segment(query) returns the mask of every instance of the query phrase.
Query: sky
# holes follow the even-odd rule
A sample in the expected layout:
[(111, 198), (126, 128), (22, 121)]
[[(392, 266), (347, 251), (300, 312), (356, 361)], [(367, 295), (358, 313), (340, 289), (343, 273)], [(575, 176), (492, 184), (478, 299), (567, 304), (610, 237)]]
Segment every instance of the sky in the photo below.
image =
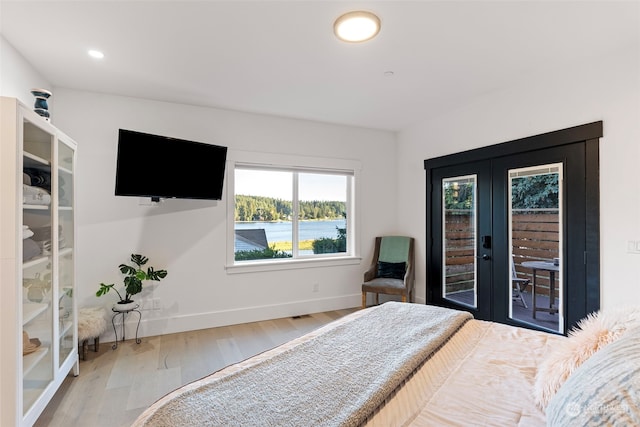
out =
[[(235, 169), (235, 194), (270, 197), (288, 200), (292, 200), (292, 172), (248, 170), (242, 169)], [(337, 175), (321, 174), (299, 173), (299, 199), (305, 201), (309, 200), (332, 201), (346, 201), (346, 177)]]

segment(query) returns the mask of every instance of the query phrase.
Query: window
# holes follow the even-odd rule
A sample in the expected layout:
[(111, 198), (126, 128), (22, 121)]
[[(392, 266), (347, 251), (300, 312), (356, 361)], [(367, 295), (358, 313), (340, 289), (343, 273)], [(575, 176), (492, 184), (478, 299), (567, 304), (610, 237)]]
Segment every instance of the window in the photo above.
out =
[(356, 170), (353, 166), (345, 168), (344, 161), (338, 161), (338, 167), (331, 167), (328, 159), (312, 161), (308, 158), (297, 159), (286, 156), (287, 164), (295, 161), (296, 165), (234, 161), (229, 173), (234, 175), (228, 179), (229, 203), (233, 221), (229, 221), (233, 227), (232, 247), (229, 256), (229, 266), (283, 265), (287, 268), (298, 263), (341, 260), (347, 258), (353, 259), (356, 255), (354, 189)]

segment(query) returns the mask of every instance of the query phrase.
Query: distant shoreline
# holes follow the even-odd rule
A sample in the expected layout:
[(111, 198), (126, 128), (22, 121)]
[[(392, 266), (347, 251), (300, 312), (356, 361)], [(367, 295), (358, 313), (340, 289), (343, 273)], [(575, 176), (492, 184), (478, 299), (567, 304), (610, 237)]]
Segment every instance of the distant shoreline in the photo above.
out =
[[(324, 220), (306, 220), (298, 222), (298, 234), (297, 238), (301, 243), (308, 240), (312, 242), (320, 238), (336, 238), (339, 234), (339, 230), (347, 227), (347, 221), (344, 219)], [(257, 229), (261, 229), (265, 230), (266, 237), (270, 247), (277, 242), (289, 242), (293, 241), (294, 228), (296, 223), (289, 221), (245, 221), (235, 223), (235, 230)]]

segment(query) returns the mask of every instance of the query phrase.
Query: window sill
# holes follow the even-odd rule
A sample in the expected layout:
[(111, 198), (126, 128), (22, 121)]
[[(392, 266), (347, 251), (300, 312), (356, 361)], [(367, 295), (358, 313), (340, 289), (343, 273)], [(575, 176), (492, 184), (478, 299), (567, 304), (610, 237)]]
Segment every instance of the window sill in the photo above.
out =
[(362, 258), (358, 256), (351, 256), (347, 257), (336, 257), (317, 259), (290, 259), (282, 261), (247, 261), (240, 264), (226, 265), (227, 274), (254, 273), (252, 272), (286, 270), (321, 267), (328, 267), (350, 265), (356, 265), (361, 263)]

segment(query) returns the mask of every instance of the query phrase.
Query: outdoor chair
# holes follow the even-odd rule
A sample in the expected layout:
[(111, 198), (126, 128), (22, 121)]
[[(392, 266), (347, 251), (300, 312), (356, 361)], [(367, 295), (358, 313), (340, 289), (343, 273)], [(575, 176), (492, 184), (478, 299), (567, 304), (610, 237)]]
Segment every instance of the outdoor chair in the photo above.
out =
[(524, 278), (519, 278), (515, 268), (515, 264), (512, 259), (511, 265), (512, 275), (512, 300), (519, 300), (523, 304), (524, 308), (528, 308), (524, 298), (523, 293), (526, 288), (530, 283), (530, 279)]
[(364, 274), (364, 282), (362, 286), (362, 308), (366, 308), (367, 293), (375, 293), (375, 305), (379, 304), (379, 294), (400, 295), (403, 302), (411, 302), (415, 280), (414, 265), (414, 238), (403, 236), (385, 236), (383, 237), (376, 237), (374, 253), (370, 267)]

